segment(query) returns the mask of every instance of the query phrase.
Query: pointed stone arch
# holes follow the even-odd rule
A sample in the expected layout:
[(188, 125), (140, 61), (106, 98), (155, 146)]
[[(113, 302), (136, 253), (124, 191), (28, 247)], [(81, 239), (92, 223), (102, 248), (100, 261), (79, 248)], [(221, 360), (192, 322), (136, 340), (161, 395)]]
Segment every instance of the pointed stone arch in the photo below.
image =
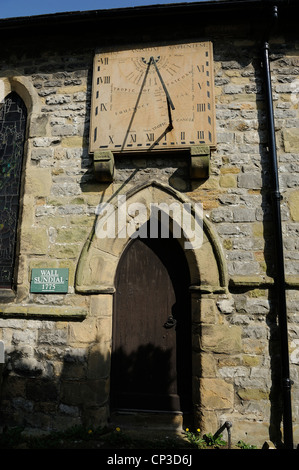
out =
[(5, 77), (0, 78), (0, 103), (6, 95), (12, 92), (16, 92), (20, 96), (24, 102), (27, 108), (28, 118), (31, 118), (40, 115), (41, 109), (41, 103), (38, 96), (37, 92), (32, 83), (31, 80), (25, 77), (21, 76), (19, 72), (15, 70), (8, 70)]
[[(99, 238), (97, 232), (98, 217), (96, 217), (93, 227), (81, 253), (76, 272), (75, 283), (75, 288), (78, 293), (114, 293), (114, 284), (115, 274), (119, 260), (130, 239), (129, 235), (114, 234), (115, 236)], [(198, 287), (212, 292), (217, 291), (227, 291), (227, 274), (224, 256), (216, 235), (208, 221), (203, 216), (203, 237), (202, 244), (197, 248), (185, 250), (186, 256), (190, 271), (191, 284), (194, 288)], [(169, 206), (174, 203), (181, 205), (188, 203), (192, 206), (193, 202), (177, 191), (167, 185), (154, 181), (150, 181), (129, 190), (125, 195), (126, 205), (139, 204), (148, 207), (153, 204), (167, 203)], [(119, 203), (115, 194), (108, 202), (111, 210), (110, 216), (118, 220), (119, 214)], [(183, 247), (187, 240), (182, 229), (182, 236), (179, 240)], [(194, 211), (191, 216), (194, 217)]]
[[(212, 386), (225, 388), (220, 379), (212, 378), (214, 355), (220, 350), (217, 345), (217, 341), (231, 342), (231, 334), (229, 330), (220, 319), (217, 304), (219, 296), (228, 295), (228, 279), (225, 260), (222, 251), (221, 246), (213, 229), (207, 220), (203, 216), (203, 241), (200, 247), (184, 250), (190, 274), (190, 309), (192, 348), (192, 390), (193, 424), (209, 433), (211, 425), (216, 431), (218, 422), (218, 415), (223, 407), (223, 400), (211, 400), (206, 384), (211, 382)], [(98, 218), (96, 218), (93, 228), (82, 250), (78, 263), (75, 278), (75, 291), (84, 295), (90, 295), (90, 319), (96, 318), (101, 328), (100, 340), (94, 347), (106, 357), (111, 358), (112, 336), (113, 332), (112, 323), (116, 275), (119, 262), (131, 239), (128, 235), (123, 237), (99, 238), (96, 233)], [(151, 204), (165, 203), (169, 205), (176, 203), (181, 205), (192, 202), (182, 194), (167, 185), (154, 181), (149, 181), (127, 191), (125, 195), (127, 204), (143, 204), (146, 208)], [(106, 383), (105, 394), (102, 402), (103, 412), (107, 417), (111, 413), (110, 406), (110, 373), (105, 369), (102, 377), (96, 377)], [(117, 217), (119, 209), (115, 193), (108, 202), (111, 206), (111, 217)], [(183, 246), (187, 238), (182, 230), (182, 237), (177, 241)], [(178, 421), (175, 426), (181, 427), (183, 423)], [(228, 389), (229, 398), (232, 394), (232, 390)], [(174, 425), (171, 421), (171, 417), (168, 425)]]

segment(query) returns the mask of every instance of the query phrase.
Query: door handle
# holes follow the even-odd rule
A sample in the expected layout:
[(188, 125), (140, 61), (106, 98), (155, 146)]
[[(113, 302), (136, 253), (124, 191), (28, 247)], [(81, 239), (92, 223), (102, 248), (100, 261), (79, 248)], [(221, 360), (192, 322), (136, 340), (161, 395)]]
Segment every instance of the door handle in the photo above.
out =
[(175, 326), (176, 326), (177, 322), (177, 321), (173, 316), (169, 316), (167, 320), (164, 324), (164, 328), (169, 329)]

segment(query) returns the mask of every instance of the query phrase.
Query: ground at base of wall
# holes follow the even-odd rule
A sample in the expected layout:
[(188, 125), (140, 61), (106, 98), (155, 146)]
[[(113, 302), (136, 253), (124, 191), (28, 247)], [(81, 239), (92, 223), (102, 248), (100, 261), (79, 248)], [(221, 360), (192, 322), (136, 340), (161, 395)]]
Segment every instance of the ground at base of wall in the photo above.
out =
[(29, 436), (14, 430), (4, 433), (0, 437), (0, 448), (37, 449), (45, 449), (49, 448), (62, 449), (133, 449), (182, 448), (190, 448), (194, 447), (185, 439), (185, 437), (174, 432), (157, 432), (153, 433), (134, 431), (122, 431), (118, 429), (106, 429), (101, 431), (83, 430), (76, 429), (63, 432), (52, 433), (48, 435), (33, 436)]
[(14, 428), (4, 431), (0, 436), (0, 449), (108, 449), (123, 450), (132, 449), (166, 449), (170, 450), (230, 449), (257, 448), (254, 446), (248, 446), (244, 443), (232, 443), (230, 447), (226, 441), (221, 438), (215, 441), (210, 434), (210, 439), (203, 442), (205, 440), (196, 441), (195, 436), (184, 432), (159, 430), (149, 431), (148, 429), (142, 430), (129, 429), (121, 430), (119, 427), (96, 430), (88, 430), (81, 428), (75, 428), (62, 432), (56, 432), (48, 434), (43, 434), (35, 436), (26, 434), (22, 428)]

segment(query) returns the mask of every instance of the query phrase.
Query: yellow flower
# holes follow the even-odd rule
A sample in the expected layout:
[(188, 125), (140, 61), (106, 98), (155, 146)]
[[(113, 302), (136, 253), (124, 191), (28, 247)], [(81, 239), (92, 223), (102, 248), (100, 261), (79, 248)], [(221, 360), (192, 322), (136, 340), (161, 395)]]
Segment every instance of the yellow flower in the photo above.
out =
[(186, 428), (187, 433), (189, 430), (189, 428)]
[(198, 428), (197, 430), (198, 434), (200, 432), (200, 428)]
[(93, 431), (92, 430), (88, 430), (88, 434), (92, 434)]
[(118, 427), (116, 427), (116, 431), (119, 432), (120, 430), (120, 428)]

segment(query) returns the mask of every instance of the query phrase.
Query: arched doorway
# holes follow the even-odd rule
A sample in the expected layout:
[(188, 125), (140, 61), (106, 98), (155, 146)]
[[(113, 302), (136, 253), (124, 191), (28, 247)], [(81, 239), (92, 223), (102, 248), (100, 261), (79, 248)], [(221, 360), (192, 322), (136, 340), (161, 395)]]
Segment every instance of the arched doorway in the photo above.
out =
[[(121, 331), (116, 320), (117, 294), (120, 290), (118, 280), (126, 254), (136, 242), (128, 237), (97, 237), (95, 223), (82, 250), (76, 271), (75, 288), (77, 293), (92, 295), (90, 322), (97, 318), (109, 327), (99, 331), (99, 346), (101, 353), (110, 363), (112, 340), (114, 344), (112, 375), (104, 369), (100, 378), (106, 389), (101, 393), (102, 401), (99, 406), (104, 416), (110, 416), (111, 423), (129, 425), (133, 422), (139, 425), (143, 419), (144, 424), (155, 427), (158, 421), (167, 427), (193, 424), (204, 429), (204, 413), (217, 418), (217, 410), (211, 409), (206, 410), (202, 405), (202, 390), (200, 386), (202, 377), (207, 377), (207, 381), (211, 380), (211, 360), (202, 361), (202, 319), (212, 325), (215, 319), (213, 315), (217, 310), (216, 304), (220, 293), (226, 293), (228, 279), (225, 258), (218, 238), (208, 220), (203, 218), (203, 242), (201, 246), (187, 249), (184, 242), (188, 240), (183, 231), (180, 239), (139, 240), (143, 247), (148, 243), (157, 243), (161, 248), (162, 255), (169, 248), (171, 255), (166, 264), (169, 274), (175, 272), (178, 277), (178, 283), (185, 276), (181, 273), (189, 271), (185, 278), (190, 277), (189, 290), (191, 294), (190, 309), (190, 317), (185, 317), (191, 324), (186, 334), (191, 334), (184, 341), (184, 335), (176, 337), (183, 359), (177, 365), (182, 372), (177, 374), (178, 388), (184, 383), (184, 366), (192, 368), (192, 386), (186, 381), (188, 390), (192, 393), (192, 415), (185, 413), (172, 414), (154, 413), (120, 413), (116, 412), (115, 381), (115, 362), (116, 350), (126, 355), (127, 353), (119, 347), (115, 347), (114, 334), (115, 329)], [(168, 186), (156, 181), (149, 180), (127, 191), (125, 196), (128, 207), (134, 203), (142, 203), (149, 209), (151, 204), (178, 203), (181, 207), (186, 203), (190, 203), (189, 199)], [(208, 347), (207, 354), (210, 358), (213, 353), (214, 329), (208, 324), (205, 330), (205, 343)], [(114, 197), (113, 208), (109, 216), (118, 221), (119, 211), (117, 199)], [(186, 351), (191, 356), (190, 350), (185, 346), (190, 344), (192, 336), (192, 360), (185, 356)], [(148, 296), (149, 285), (140, 290)], [(181, 258), (185, 266), (187, 261), (188, 267), (185, 271), (180, 265)], [(154, 246), (145, 246), (155, 252)], [(135, 299), (135, 312), (139, 310)], [(114, 329), (111, 327), (114, 319)], [(180, 344), (179, 337), (183, 338)], [(189, 291), (187, 297), (189, 304)]]
[(112, 410), (192, 411), (192, 377), (191, 318), (189, 293), (190, 279), (189, 270), (184, 253), (177, 240), (173, 238), (166, 239), (160, 238), (138, 238), (131, 241), (121, 257), (116, 274), (113, 320), (113, 343), (111, 369), (111, 388), (110, 397)]

